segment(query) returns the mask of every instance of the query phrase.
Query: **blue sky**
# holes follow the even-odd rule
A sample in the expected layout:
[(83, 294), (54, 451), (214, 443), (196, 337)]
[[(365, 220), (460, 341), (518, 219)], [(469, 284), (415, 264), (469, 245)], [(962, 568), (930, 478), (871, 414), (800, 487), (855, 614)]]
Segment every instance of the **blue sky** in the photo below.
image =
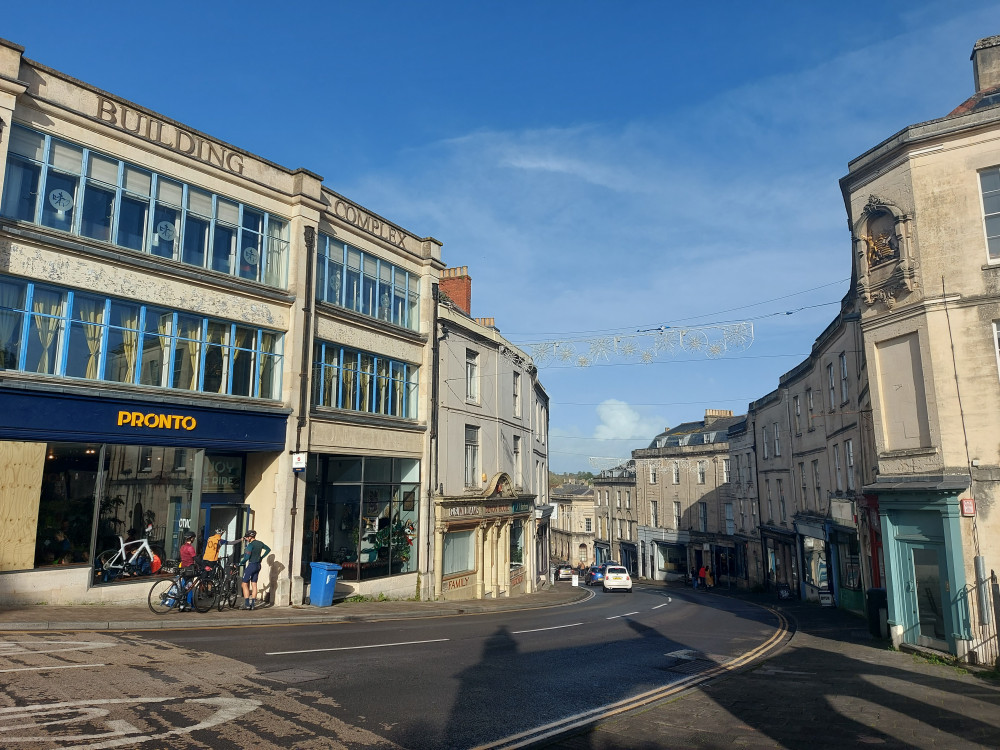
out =
[[(807, 355), (813, 340), (834, 317), (851, 275), (849, 234), (838, 184), (850, 160), (908, 125), (943, 116), (974, 92), (970, 53), (976, 39), (1000, 33), (1000, 12), (995, 2), (714, 2), (409, 2), (240, 3), (103, 4), (17, 4), (5, 9), (0, 36), (23, 46), (28, 57), (290, 168), (304, 167), (323, 176), (327, 185), (418, 235), (440, 239), (446, 264), (470, 267), (473, 316), (494, 317), (503, 335), (533, 353), (541, 341), (574, 348), (576, 356), (542, 363), (541, 379), (551, 399), (551, 470), (586, 470), (644, 445), (663, 428), (703, 417), (705, 407), (743, 410)], [(753, 322), (753, 344), (710, 357), (699, 351), (653, 351), (651, 338), (638, 338), (636, 354), (600, 356), (607, 340), (662, 326), (698, 339), (733, 321)]]

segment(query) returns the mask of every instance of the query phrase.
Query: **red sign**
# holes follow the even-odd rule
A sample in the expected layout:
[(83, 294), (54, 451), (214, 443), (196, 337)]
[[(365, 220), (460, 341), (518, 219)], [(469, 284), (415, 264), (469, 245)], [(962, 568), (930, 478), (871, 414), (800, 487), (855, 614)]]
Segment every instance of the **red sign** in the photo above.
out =
[(960, 498), (961, 515), (969, 517), (975, 516), (976, 511), (974, 498)]

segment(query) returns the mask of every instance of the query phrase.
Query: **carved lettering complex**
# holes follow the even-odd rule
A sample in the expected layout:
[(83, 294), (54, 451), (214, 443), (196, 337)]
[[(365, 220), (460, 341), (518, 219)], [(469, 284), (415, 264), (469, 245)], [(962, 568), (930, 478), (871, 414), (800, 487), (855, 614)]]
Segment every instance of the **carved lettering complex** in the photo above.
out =
[(338, 217), (360, 229), (379, 238), (387, 241), (403, 249), (404, 243), (407, 238), (406, 234), (347, 202), (342, 200), (337, 200), (334, 204), (334, 212)]
[(205, 163), (221, 168), (238, 175), (243, 175), (244, 165), (243, 156), (221, 145), (202, 138), (188, 131), (157, 119), (123, 105), (99, 96), (98, 101), (97, 117), (103, 122), (124, 131), (165, 147), (173, 151), (193, 157)]

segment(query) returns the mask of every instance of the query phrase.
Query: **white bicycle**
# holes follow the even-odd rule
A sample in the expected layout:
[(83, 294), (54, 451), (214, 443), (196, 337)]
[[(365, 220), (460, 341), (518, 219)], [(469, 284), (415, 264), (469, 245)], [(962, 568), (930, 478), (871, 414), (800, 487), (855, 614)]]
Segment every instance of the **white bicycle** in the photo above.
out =
[(102, 582), (110, 582), (127, 577), (149, 576), (159, 571), (163, 559), (162, 554), (157, 554), (149, 544), (148, 536), (153, 529), (153, 524), (148, 524), (141, 539), (129, 542), (118, 536), (119, 548), (106, 550), (97, 556), (95, 567), (95, 577)]

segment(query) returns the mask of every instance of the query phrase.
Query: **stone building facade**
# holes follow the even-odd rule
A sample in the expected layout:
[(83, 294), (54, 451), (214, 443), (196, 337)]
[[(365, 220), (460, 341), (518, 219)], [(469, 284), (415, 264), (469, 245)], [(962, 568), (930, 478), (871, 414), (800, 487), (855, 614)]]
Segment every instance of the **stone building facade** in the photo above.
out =
[(444, 270), (443, 276), (452, 292), (439, 295), (433, 327), (436, 365), (432, 399), (438, 408), (432, 413), (430, 481), (434, 518), (430, 597), (449, 599), (475, 599), (514, 596), (535, 591), (547, 576), (549, 535), (544, 507), (548, 505), (548, 399), (531, 358), (504, 338), (492, 318), (472, 318), (464, 304), (471, 304), (471, 281), (465, 268)]
[(633, 451), (637, 500), (635, 546), (640, 574), (655, 580), (682, 578), (706, 565), (711, 567), (719, 585), (733, 585), (737, 576), (737, 553), (734, 539), (736, 510), (729, 442), (729, 428), (744, 418), (734, 417), (731, 410), (707, 409), (703, 420), (681, 424), (656, 436), (647, 448)]
[(575, 567), (594, 565), (595, 514), (594, 489), (586, 485), (575, 485), (569, 484), (550, 489), (550, 497), (553, 510), (549, 526), (551, 538), (553, 559), (559, 562), (565, 562)]
[(313, 561), (339, 563), (347, 591), (412, 595), (432, 562), (433, 515), (426, 475), (431, 398), (433, 290), (441, 271), (440, 242), (414, 234), (329, 189), (312, 171), (283, 167), (26, 58), (18, 45), (0, 40), (0, 157), (5, 165), (0, 195), (0, 397), (5, 416), (0, 432), (0, 484), (4, 521), (0, 537), (0, 602), (145, 601), (149, 572), (140, 565), (127, 570), (102, 564), (127, 540), (129, 553), (148, 544), (159, 560), (175, 558), (184, 535), (222, 528), (231, 540), (252, 526), (272, 549), (261, 576), (262, 590), (277, 605), (304, 601)]
[(945, 117), (906, 127), (852, 161), (841, 185), (852, 235), (854, 270), (869, 374), (878, 477), (863, 488), (878, 506), (887, 587), (889, 623), (893, 641), (934, 647), (971, 660), (991, 661), (996, 657), (995, 626), (988, 604), (986, 576), (1000, 567), (1000, 385), (997, 348), (1000, 318), (1000, 36), (979, 40), (973, 51), (975, 94)]

